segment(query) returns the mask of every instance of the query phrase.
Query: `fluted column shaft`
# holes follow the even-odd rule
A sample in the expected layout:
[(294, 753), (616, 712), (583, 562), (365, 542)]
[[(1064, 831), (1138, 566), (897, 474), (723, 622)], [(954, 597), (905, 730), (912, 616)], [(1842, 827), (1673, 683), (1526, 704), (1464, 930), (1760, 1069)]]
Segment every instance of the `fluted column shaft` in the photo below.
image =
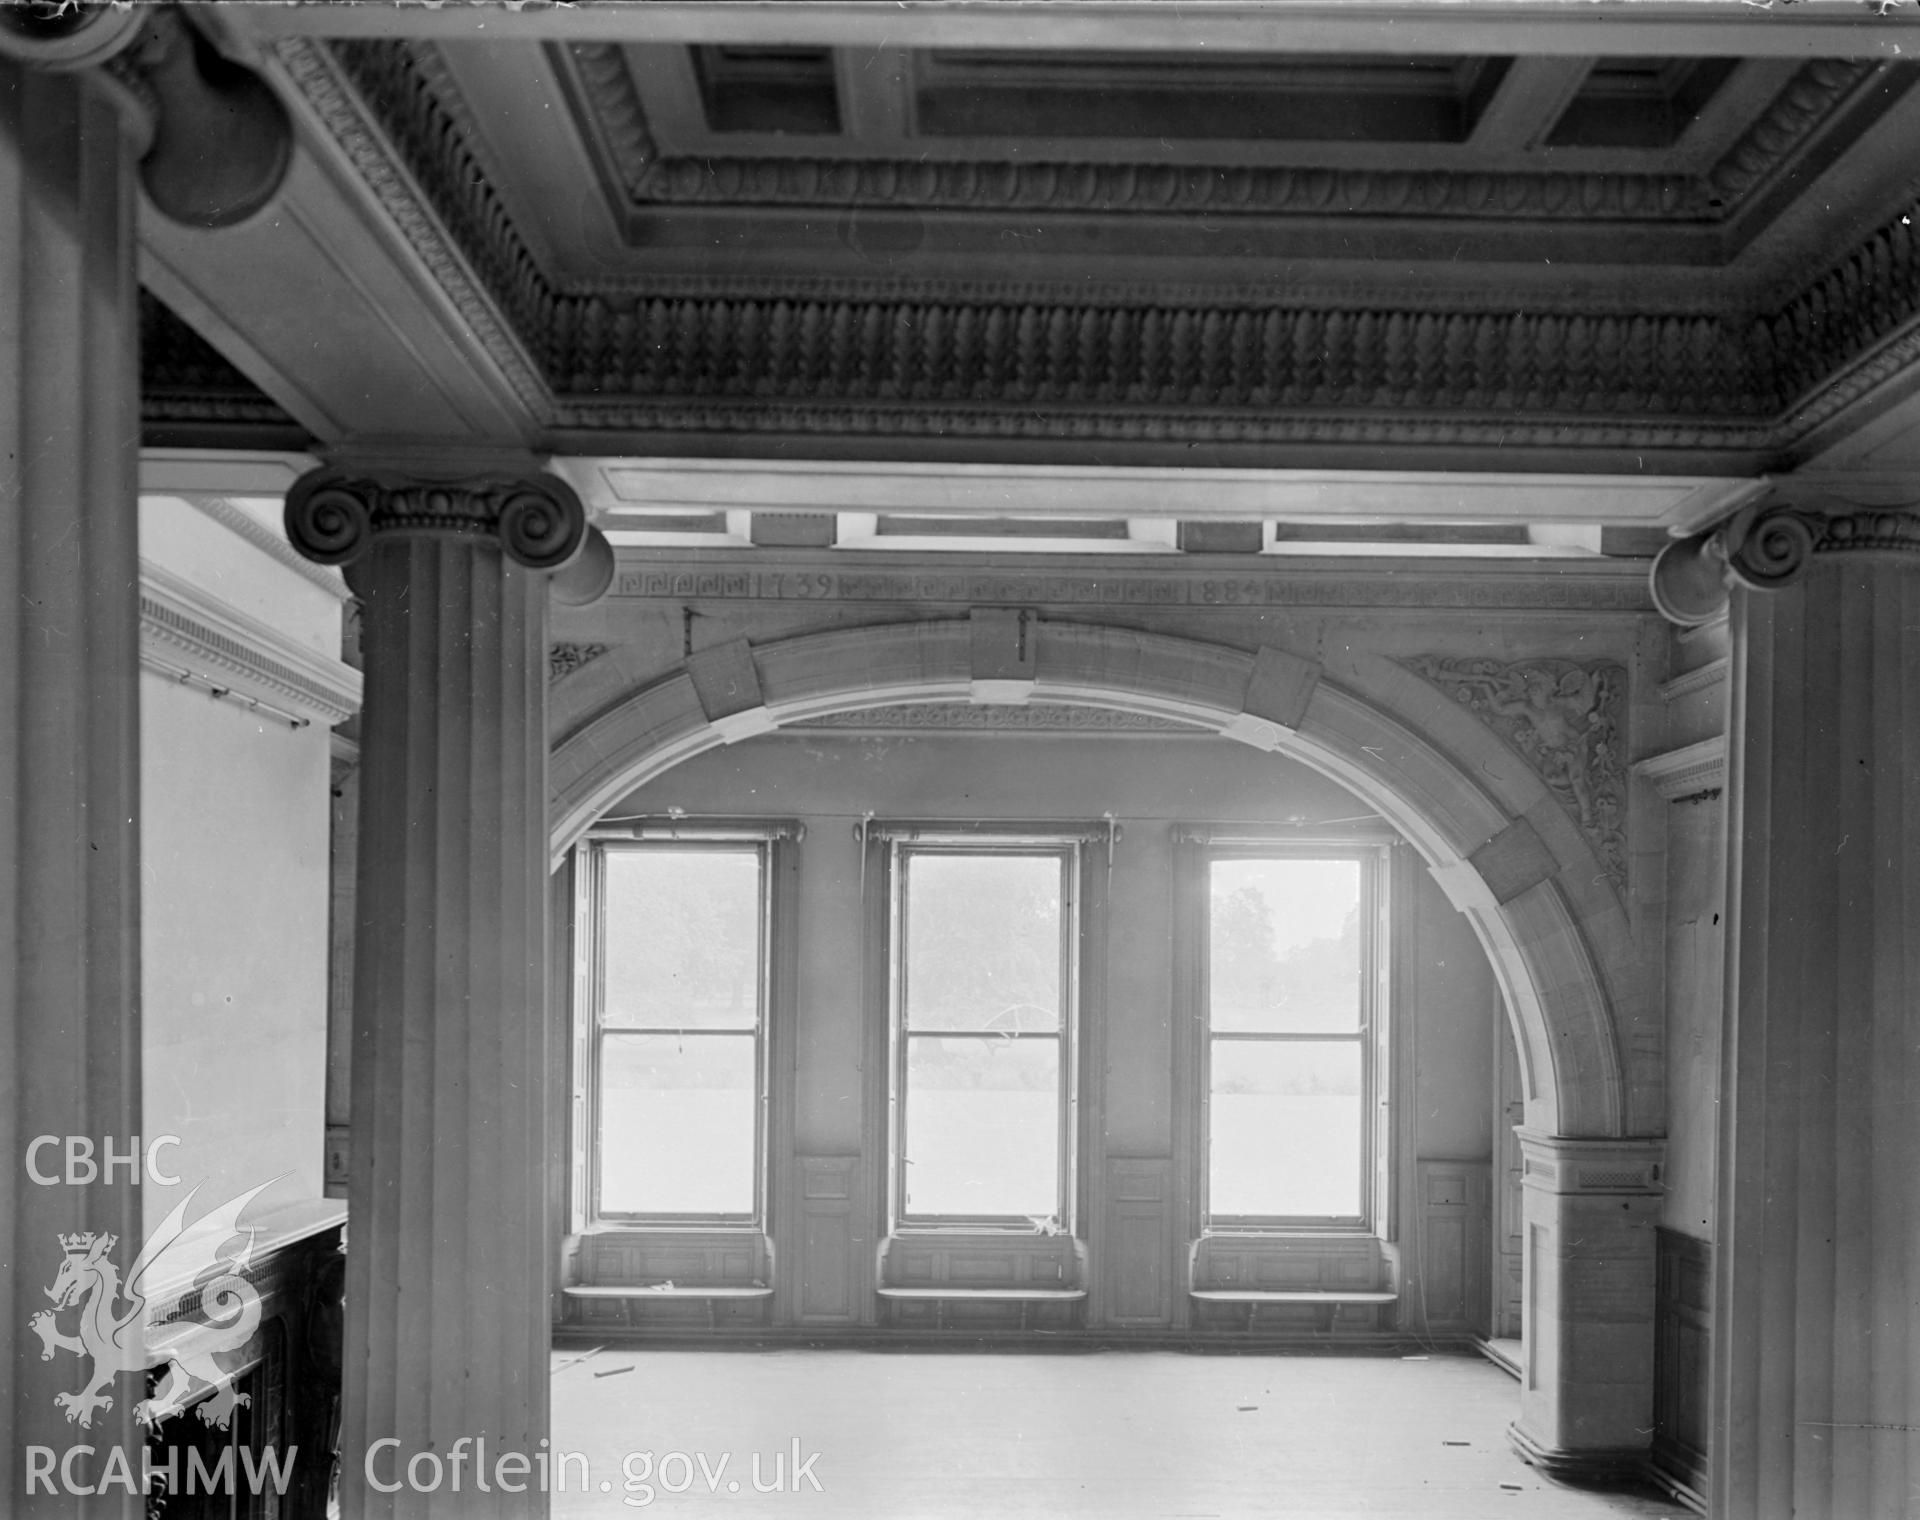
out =
[(1764, 520), (1746, 545), (1765, 573), (1751, 573), (1733, 547), (1734, 686), (1729, 751), (1731, 914), (1711, 1383), (1711, 1511), (1730, 1520), (1838, 1520), (1914, 1513), (1920, 1493), (1920, 1189), (1913, 1170), (1920, 1151), (1920, 532), (1906, 515), (1859, 513), (1803, 520), (1771, 534)]
[[(86, 1139), (97, 1165), (107, 1136), (123, 1156), (140, 1128), (137, 555), (138, 393), (132, 183), (134, 121), (115, 88), (97, 77), (36, 72), (0, 58), (0, 542), (0, 1146), (0, 1495), (0, 1508), (15, 1516), (140, 1515), (142, 1498), (119, 1489), (84, 1499), (63, 1482), (26, 1484), (34, 1453), (94, 1447), (71, 1468), (77, 1487), (97, 1484), (113, 1447), (140, 1473), (141, 1440), (130, 1411), (146, 1391), (131, 1374), (108, 1382), (112, 1404), (73, 1424), (54, 1400), (89, 1383), (95, 1364), (65, 1347), (43, 1360), (41, 1339), (28, 1330), (65, 1258), (61, 1237), (89, 1233), (117, 1238), (110, 1257), (123, 1273), (141, 1246), (141, 1195), (125, 1164), (107, 1181), (66, 1180), (65, 1136)], [(37, 1171), (60, 1180), (40, 1186), (24, 1165), (30, 1142), (45, 1134), (61, 1140), (36, 1152)], [(74, 1333), (70, 1307), (59, 1329)]]
[(547, 1433), (549, 1324), (547, 1170), (545, 704), (548, 574), (522, 561), (557, 562), (579, 537), (579, 507), (562, 487), (533, 480), (414, 483), (333, 473), (306, 478), (288, 500), (290, 536), (317, 559), (351, 560), (347, 578), (362, 602), (363, 709), (353, 1029), (343, 1473), (346, 1512), (358, 1516), (522, 1517), (547, 1511), (536, 1477), (507, 1475), (526, 1491), (505, 1492), (496, 1480), (501, 1456), (537, 1458)]

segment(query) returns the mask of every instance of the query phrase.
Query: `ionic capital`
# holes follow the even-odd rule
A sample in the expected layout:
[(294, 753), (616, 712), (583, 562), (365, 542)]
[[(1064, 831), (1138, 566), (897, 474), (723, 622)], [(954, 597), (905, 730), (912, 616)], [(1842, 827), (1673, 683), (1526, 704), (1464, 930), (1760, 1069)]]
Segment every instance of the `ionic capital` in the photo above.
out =
[(584, 510), (573, 490), (558, 478), (533, 470), (523, 473), (487, 473), (443, 480), (393, 472), (328, 466), (304, 475), (288, 492), (283, 519), (289, 540), (302, 555), (321, 564), (347, 566), (385, 540), (424, 536), (467, 537), (493, 541), (507, 557), (529, 569), (552, 571), (564, 566), (577, 554), (588, 533)]
[(1850, 505), (1816, 509), (1775, 500), (1750, 505), (1716, 527), (1666, 545), (1651, 570), (1651, 596), (1662, 615), (1683, 627), (1712, 622), (1726, 611), (1730, 588), (1737, 585), (1754, 592), (1778, 591), (1802, 579), (1818, 557), (1867, 554), (1920, 557), (1920, 513), (1910, 509)]
[(183, 225), (209, 229), (229, 227), (257, 213), (280, 192), (293, 157), (293, 133), (285, 108), (259, 75), (222, 55), (177, 4), (110, 4), (97, 0), (29, 0), (22, 4), (0, 4), (0, 57), (44, 73), (79, 73), (118, 104), (134, 134), (142, 184), (154, 208)]
[(81, 70), (106, 63), (131, 46), (148, 22), (148, 7), (131, 5), (117, 6), (85, 0), (70, 4), (32, 0), (28, 3), (0, 6), (0, 56), (28, 67), (54, 72)]

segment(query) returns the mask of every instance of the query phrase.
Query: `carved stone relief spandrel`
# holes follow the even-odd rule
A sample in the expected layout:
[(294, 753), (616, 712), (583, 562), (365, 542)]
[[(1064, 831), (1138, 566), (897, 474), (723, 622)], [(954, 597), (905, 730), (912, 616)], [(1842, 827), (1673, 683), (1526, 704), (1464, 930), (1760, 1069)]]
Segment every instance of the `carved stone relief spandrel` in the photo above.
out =
[(1613, 662), (1583, 663), (1565, 659), (1506, 660), (1427, 656), (1401, 662), (1460, 702), (1516, 749), (1531, 765), (1578, 824), (1616, 890), (1624, 894), (1627, 883), (1625, 826), (1627, 787), (1625, 716), (1627, 671)]

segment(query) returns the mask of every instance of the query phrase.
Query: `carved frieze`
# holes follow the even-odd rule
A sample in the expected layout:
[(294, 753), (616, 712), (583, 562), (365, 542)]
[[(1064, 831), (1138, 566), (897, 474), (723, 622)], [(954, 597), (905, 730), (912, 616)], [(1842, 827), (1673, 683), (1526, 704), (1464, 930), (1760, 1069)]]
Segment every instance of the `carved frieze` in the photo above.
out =
[(1404, 664), (1469, 709), (1524, 756), (1579, 825), (1617, 891), (1625, 892), (1627, 860), (1625, 829), (1628, 779), (1625, 726), (1627, 671), (1612, 661), (1585, 663), (1562, 659), (1508, 660), (1429, 656), (1404, 660)]
[(1200, 571), (986, 570), (957, 566), (949, 570), (841, 569), (819, 560), (776, 570), (722, 567), (698, 561), (673, 564), (662, 551), (646, 568), (622, 567), (609, 595), (618, 600), (900, 603), (977, 606), (1180, 607), (1242, 612), (1277, 607), (1328, 608), (1363, 607), (1650, 611), (1645, 578), (1636, 571), (1467, 578), (1454, 574), (1407, 572), (1361, 576), (1311, 569), (1230, 576)]
[(605, 653), (610, 646), (603, 643), (557, 642), (549, 645), (549, 681), (559, 681)]

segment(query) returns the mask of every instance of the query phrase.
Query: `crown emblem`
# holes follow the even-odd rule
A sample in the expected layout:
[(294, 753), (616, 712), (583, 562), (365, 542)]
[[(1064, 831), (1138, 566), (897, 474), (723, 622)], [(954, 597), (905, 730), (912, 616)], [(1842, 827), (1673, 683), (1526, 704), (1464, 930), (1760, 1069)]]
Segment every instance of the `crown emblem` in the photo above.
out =
[[(91, 1232), (63, 1234), (59, 1237), (61, 1248), (70, 1255), (86, 1253), (94, 1246), (98, 1237)], [(115, 1242), (115, 1236), (106, 1236), (103, 1241), (104, 1249), (111, 1249)]]

